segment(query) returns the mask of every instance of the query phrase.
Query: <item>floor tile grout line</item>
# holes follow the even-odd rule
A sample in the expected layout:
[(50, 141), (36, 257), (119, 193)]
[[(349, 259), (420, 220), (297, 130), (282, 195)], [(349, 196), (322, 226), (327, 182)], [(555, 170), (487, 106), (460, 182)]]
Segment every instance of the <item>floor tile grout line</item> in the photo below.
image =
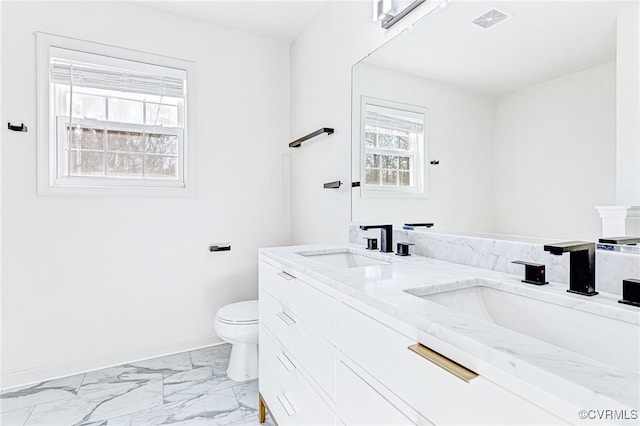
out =
[(190, 361), (192, 368), (192, 369), (195, 368), (195, 365), (193, 361), (192, 352), (194, 351), (189, 351), (188, 353)]
[[(236, 387), (234, 386), (232, 386), (231, 389), (233, 393), (236, 400), (236, 402), (240, 410), (242, 411), (241, 408), (241, 404), (236, 391)], [(243, 419), (244, 417), (244, 413), (242, 413), (243, 415)]]
[(155, 406), (148, 407), (129, 413), (119, 415), (114, 417), (110, 417), (102, 420), (98, 420), (101, 422), (106, 422), (107, 425), (109, 421), (109, 420), (116, 419), (116, 418), (132, 416), (137, 414), (151, 410), (159, 409), (164, 410), (167, 404), (168, 405), (172, 403), (164, 403), (164, 397), (163, 399), (163, 403)]
[(82, 374), (84, 375), (83, 376), (79, 386), (78, 387), (76, 391), (76, 397), (79, 394), (80, 390), (84, 384), (85, 378), (86, 380), (87, 372), (86, 372)]
[(26, 418), (22, 424), (24, 426), (26, 425), (28, 421), (35, 409), (37, 405), (34, 405), (29, 412), (28, 416)]
[(161, 391), (162, 397), (162, 404), (164, 407), (165, 403), (165, 376), (162, 376), (161, 381), (162, 381), (161, 385), (162, 393)]

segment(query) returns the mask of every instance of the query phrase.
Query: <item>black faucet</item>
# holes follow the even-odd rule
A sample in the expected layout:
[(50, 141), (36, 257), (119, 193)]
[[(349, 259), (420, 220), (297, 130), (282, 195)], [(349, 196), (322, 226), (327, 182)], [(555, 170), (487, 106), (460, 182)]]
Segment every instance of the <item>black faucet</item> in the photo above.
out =
[(380, 251), (382, 252), (389, 253), (393, 252), (392, 238), (392, 225), (370, 225), (372, 226), (361, 225), (360, 228), (362, 230), (377, 229), (381, 229), (380, 246)]
[(595, 290), (595, 244), (591, 242), (575, 241), (544, 245), (544, 251), (547, 251), (554, 255), (561, 255), (566, 252), (570, 252), (569, 279), (569, 292), (587, 296), (592, 296), (598, 294)]

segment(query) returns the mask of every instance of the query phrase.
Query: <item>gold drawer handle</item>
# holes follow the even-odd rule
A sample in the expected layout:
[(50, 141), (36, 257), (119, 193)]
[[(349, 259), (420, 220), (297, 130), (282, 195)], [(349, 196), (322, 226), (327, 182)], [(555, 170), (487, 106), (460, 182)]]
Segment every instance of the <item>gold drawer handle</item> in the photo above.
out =
[(462, 380), (468, 383), (471, 380), (479, 376), (478, 374), (472, 371), (444, 356), (430, 349), (423, 345), (418, 343), (407, 348), (412, 351)]
[(296, 279), (296, 277), (283, 271), (279, 272), (278, 271), (277, 275), (283, 278), (288, 281), (290, 281)]
[(280, 403), (283, 407), (288, 416), (293, 416), (296, 412), (295, 410), (283, 393), (282, 395), (278, 395), (277, 398)]
[(296, 370), (296, 367), (294, 363), (283, 353), (281, 353), (276, 356), (283, 365), (287, 370), (288, 371), (292, 371)]
[(276, 314), (284, 323), (290, 326), (291, 325), (296, 324), (296, 321), (284, 312), (280, 312)]

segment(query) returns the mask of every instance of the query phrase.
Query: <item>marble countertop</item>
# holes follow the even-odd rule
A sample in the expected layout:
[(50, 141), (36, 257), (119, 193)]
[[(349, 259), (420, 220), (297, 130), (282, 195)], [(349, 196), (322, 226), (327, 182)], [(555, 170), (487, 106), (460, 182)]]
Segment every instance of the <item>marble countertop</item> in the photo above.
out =
[[(531, 384), (580, 408), (589, 409), (640, 409), (640, 368), (627, 371), (491, 323), (415, 296), (404, 291), (413, 289), (412, 293), (418, 293), (428, 286), (434, 289), (446, 284), (476, 279), (485, 279), (500, 283), (521, 295), (548, 295), (558, 304), (625, 322), (640, 330), (640, 309), (619, 304), (615, 295), (603, 293), (591, 298), (566, 293), (567, 285), (555, 283), (539, 287), (521, 283), (519, 276), (419, 256), (399, 257), (393, 254), (368, 251), (361, 246), (349, 244), (332, 245), (331, 244), (260, 248), (260, 254), (281, 264), (292, 272), (297, 271), (369, 306), (404, 322), (424, 333), (444, 341), (494, 367)], [(348, 268), (332, 266), (298, 253), (316, 254), (350, 251), (350, 252), (384, 260), (387, 264)], [(602, 344), (615, 345), (622, 336), (611, 336), (611, 341)], [(576, 329), (576, 333), (588, 333), (591, 331)], [(538, 321), (549, 321), (546, 317)]]

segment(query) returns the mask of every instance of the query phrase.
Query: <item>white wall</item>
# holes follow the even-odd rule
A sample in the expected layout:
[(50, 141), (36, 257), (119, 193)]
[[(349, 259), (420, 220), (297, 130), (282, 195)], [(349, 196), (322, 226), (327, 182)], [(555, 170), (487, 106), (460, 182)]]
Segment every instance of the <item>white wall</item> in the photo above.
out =
[[(289, 84), (288, 44), (225, 30), (125, 3), (62, 3), (2, 2), (2, 122), (26, 123), (29, 133), (2, 132), (2, 386), (5, 387), (217, 342), (213, 325), (215, 311), (224, 304), (257, 296), (257, 247), (287, 244), (290, 240), (288, 193), (284, 178), (288, 162)], [(36, 196), (36, 145), (35, 30), (195, 61), (197, 73), (196, 133), (190, 141), (197, 148), (197, 195), (190, 197), (162, 197)], [(232, 252), (208, 253), (209, 242), (231, 241)]]
[(640, 6), (636, 5), (618, 12), (617, 41), (617, 144), (616, 165), (617, 169), (616, 194), (616, 204), (622, 206), (640, 206), (640, 62)]
[(597, 205), (609, 205), (615, 203), (615, 181), (616, 171), (615, 148), (616, 126), (616, 63), (609, 63), (523, 89), (496, 99), (495, 130), (495, 233), (574, 239), (596, 239), (600, 234), (600, 221), (593, 207)]
[[(334, 127), (336, 131), (332, 136), (322, 136), (304, 143), (301, 148), (291, 150), (291, 201), (292, 211), (291, 226), (292, 238), (295, 243), (324, 242), (346, 242), (348, 238), (347, 227), (350, 222), (351, 108), (351, 69), (353, 65), (379, 46), (436, 6), (433, 2), (426, 2), (389, 31), (381, 30), (379, 22), (372, 22), (372, 3), (368, 1), (342, 1), (326, 3), (312, 23), (291, 45), (291, 137), (295, 139), (321, 127)], [(339, 180), (345, 183), (340, 189), (322, 189), (322, 183)]]
[[(352, 212), (354, 221), (364, 223), (385, 223), (392, 217), (402, 222), (435, 222), (438, 229), (464, 231), (493, 232), (493, 203), (494, 191), (493, 172), (494, 166), (493, 101), (491, 97), (478, 94), (446, 84), (364, 63), (354, 66), (353, 77), (353, 110), (354, 124), (360, 120), (360, 96), (366, 96), (420, 106), (428, 109), (426, 170), (428, 174), (428, 198), (396, 198), (389, 200), (359, 196), (357, 189), (353, 191)], [(359, 180), (359, 150), (354, 150), (354, 180)], [(359, 141), (359, 125), (354, 125), (353, 140)], [(430, 158), (440, 160), (439, 165), (429, 165)]]

